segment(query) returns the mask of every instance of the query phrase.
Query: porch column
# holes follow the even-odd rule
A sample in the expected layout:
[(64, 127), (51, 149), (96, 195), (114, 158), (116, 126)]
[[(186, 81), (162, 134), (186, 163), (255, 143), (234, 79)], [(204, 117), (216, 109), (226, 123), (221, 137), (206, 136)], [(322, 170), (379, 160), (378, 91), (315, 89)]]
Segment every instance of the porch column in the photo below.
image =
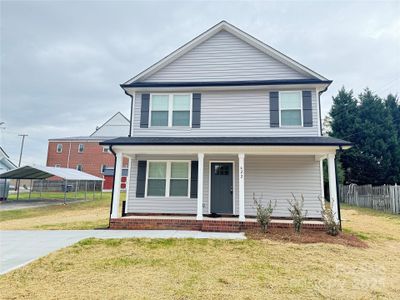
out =
[(118, 218), (118, 213), (120, 201), (120, 195), (121, 181), (122, 171), (123, 157), (122, 153), (116, 153), (116, 162), (114, 178), (114, 179), (113, 200), (111, 218)]
[(238, 154), (239, 162), (239, 221), (245, 221), (245, 202), (244, 197), (245, 193), (244, 188), (244, 161), (245, 155), (244, 153), (240, 153)]
[(327, 158), (328, 162), (328, 169), (329, 183), (329, 187), (330, 203), (332, 211), (334, 215), (335, 220), (338, 224), (339, 221), (338, 214), (338, 208), (337, 199), (338, 201), (337, 194), (336, 180), (335, 161), (335, 154), (328, 154)]
[(203, 218), (203, 180), (204, 174), (203, 176), (204, 170), (204, 153), (198, 153), (198, 178), (197, 197), (197, 215), (196, 219), (198, 220), (202, 220)]

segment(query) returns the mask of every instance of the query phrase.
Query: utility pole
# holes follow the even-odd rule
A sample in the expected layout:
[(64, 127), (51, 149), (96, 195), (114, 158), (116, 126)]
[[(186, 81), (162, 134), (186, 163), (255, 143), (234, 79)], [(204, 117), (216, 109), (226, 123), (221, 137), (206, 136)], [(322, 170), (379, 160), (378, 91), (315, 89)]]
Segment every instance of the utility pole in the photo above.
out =
[[(21, 136), (22, 138), (20, 152), (19, 160), (18, 165), (19, 168), (21, 165), (23, 150), (25, 137), (29, 135), (25, 134), (20, 134), (17, 136)], [(19, 193), (20, 183), (20, 179), (18, 179), (16, 184), (17, 192), (17, 201), (19, 198)]]
[(22, 166), (21, 165), (22, 156), (23, 152), (24, 142), (26, 136), (29, 136), (26, 134), (20, 134), (17, 136), (21, 136), (22, 138), (20, 152), (18, 167)]

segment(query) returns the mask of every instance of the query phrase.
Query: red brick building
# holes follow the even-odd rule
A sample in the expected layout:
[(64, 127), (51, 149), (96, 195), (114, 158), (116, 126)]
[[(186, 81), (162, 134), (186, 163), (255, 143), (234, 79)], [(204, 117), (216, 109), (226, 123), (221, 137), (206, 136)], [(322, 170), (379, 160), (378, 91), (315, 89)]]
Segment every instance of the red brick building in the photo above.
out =
[[(114, 164), (114, 155), (109, 151), (108, 146), (100, 146), (98, 142), (119, 136), (128, 135), (129, 129), (129, 120), (119, 112), (112, 117), (99, 127), (89, 136), (68, 137), (49, 139), (48, 146), (47, 161), (46, 166), (59, 167), (74, 168), (99, 177), (103, 177), (105, 180), (103, 184), (104, 189), (111, 189), (112, 185), (113, 170)], [(121, 187), (125, 188), (126, 177), (123, 178)], [(127, 169), (128, 160), (123, 162), (123, 167)]]

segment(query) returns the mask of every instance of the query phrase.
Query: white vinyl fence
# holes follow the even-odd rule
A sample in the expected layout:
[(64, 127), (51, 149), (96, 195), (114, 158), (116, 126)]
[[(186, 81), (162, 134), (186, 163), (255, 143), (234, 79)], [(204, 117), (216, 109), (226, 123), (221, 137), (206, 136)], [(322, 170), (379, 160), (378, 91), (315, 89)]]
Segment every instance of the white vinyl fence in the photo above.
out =
[(360, 186), (353, 184), (349, 185), (339, 185), (340, 200), (344, 203), (361, 207), (365, 207), (383, 211), (398, 214), (400, 213), (400, 186), (396, 184), (394, 186), (388, 185), (376, 186), (368, 185), (364, 185)]

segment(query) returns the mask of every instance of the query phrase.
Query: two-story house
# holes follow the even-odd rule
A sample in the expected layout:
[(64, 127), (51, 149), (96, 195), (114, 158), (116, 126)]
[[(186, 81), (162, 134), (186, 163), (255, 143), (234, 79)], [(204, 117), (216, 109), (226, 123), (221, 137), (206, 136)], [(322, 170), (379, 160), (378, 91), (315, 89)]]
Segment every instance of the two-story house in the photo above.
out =
[(178, 228), (212, 230), (241, 230), (249, 224), (255, 224), (254, 217), (256, 213), (253, 196), (262, 197), (265, 204), (270, 200), (277, 203), (273, 215), (282, 219), (289, 217), (289, 199), (303, 195), (308, 219), (321, 219), (321, 197), (324, 197), (323, 184), (322, 159), (328, 159), (330, 187), (329, 193), (333, 210), (337, 219), (339, 214), (337, 200), (335, 168), (335, 156), (337, 149), (350, 147), (350, 143), (339, 139), (321, 136), (320, 96), (330, 85), (331, 81), (228, 23), (223, 21), (203, 33), (133, 78), (121, 85), (127, 95), (131, 96), (131, 135), (102, 142), (102, 145), (109, 145), (116, 158), (114, 186), (119, 186), (120, 182), (123, 158), (129, 158), (129, 166), (127, 192), (123, 215), (118, 210), (120, 203), (120, 189), (114, 189), (110, 228)]

